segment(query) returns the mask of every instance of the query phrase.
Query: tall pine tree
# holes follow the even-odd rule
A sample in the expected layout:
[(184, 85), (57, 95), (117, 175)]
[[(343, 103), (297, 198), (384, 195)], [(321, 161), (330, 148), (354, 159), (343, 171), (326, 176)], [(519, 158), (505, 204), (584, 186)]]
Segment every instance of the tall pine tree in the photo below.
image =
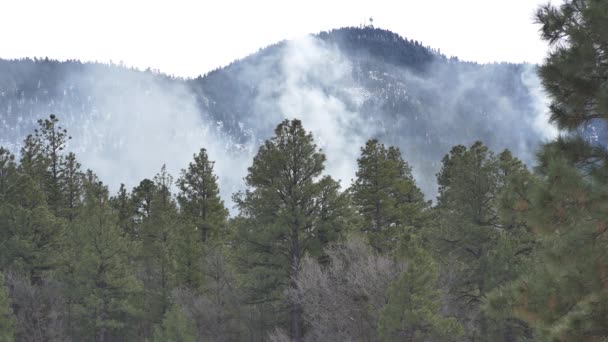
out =
[(213, 162), (209, 160), (206, 149), (201, 149), (198, 154), (194, 154), (194, 161), (189, 164), (187, 169), (183, 170), (181, 176), (177, 182), (180, 191), (178, 195), (178, 200), (183, 216), (189, 223), (193, 224), (200, 233), (200, 239), (204, 244), (213, 239), (216, 240), (222, 234), (221, 230), (225, 229), (228, 212), (219, 196), (219, 188), (217, 184), (217, 177), (213, 171)]
[(608, 41), (608, 3), (597, 0), (566, 0), (558, 7), (549, 4), (539, 7), (536, 18), (541, 27), (541, 37), (551, 44), (552, 50), (540, 70), (541, 79), (551, 99), (551, 121), (565, 131), (557, 140), (544, 146), (538, 154), (537, 181), (529, 192), (528, 222), (537, 239), (539, 246), (526, 274), (491, 297), (488, 306), (495, 310), (507, 311), (529, 322), (534, 327), (539, 340), (568, 341), (574, 340), (599, 341), (608, 339), (608, 234), (606, 214), (608, 210), (608, 154), (604, 141), (595, 141), (586, 136), (590, 127), (596, 128), (605, 140), (608, 115), (606, 84)]
[(387, 148), (376, 140), (369, 140), (361, 150), (361, 156), (358, 160), (358, 166), (357, 177), (350, 190), (352, 194), (354, 204), (363, 218), (364, 225), (362, 230), (368, 235), (371, 245), (379, 251), (387, 251), (393, 249), (396, 245), (400, 234), (408, 227), (419, 226), (423, 217), (423, 211), (428, 205), (424, 200), (424, 196), (415, 183), (409, 165), (404, 161), (398, 148), (392, 147)]
[[(439, 195), (436, 210), (437, 226), (433, 233), (437, 248), (437, 257), (443, 261), (449, 290), (451, 307), (466, 327), (469, 340), (506, 340), (515, 328), (510, 320), (492, 321), (481, 309), (481, 305), (492, 290), (506, 281), (510, 281), (519, 275), (520, 267), (531, 247), (525, 224), (512, 208), (516, 208), (514, 190), (521, 188), (526, 180), (527, 171), (522, 163), (512, 157), (509, 151), (502, 152), (498, 157), (480, 142), (476, 142), (470, 148), (460, 145), (454, 147), (443, 159), (443, 167), (438, 175)], [(501, 217), (501, 208), (505, 208), (503, 212), (512, 216)]]
[(63, 167), (65, 157), (64, 153), (68, 140), (72, 138), (67, 135), (67, 131), (58, 124), (59, 120), (54, 114), (51, 114), (48, 119), (42, 120), (38, 120), (39, 128), (35, 130), (35, 139), (39, 146), (39, 151), (46, 167), (43, 177), (48, 204), (57, 216), (60, 212), (62, 207), (63, 201), (61, 182), (64, 171)]
[(76, 339), (102, 342), (107, 341), (128, 340), (128, 336), (133, 333), (131, 323), (136, 313), (134, 302), (136, 294), (141, 290), (129, 261), (132, 250), (130, 241), (125, 238), (117, 225), (116, 218), (112, 213), (109, 203), (108, 189), (89, 170), (84, 184), (85, 196), (81, 214), (75, 222), (76, 229), (73, 233), (71, 248), (77, 251), (73, 274), (71, 297), (76, 299), (71, 304), (76, 323), (74, 329)]
[(175, 262), (172, 251), (172, 242), (176, 235), (178, 224), (178, 216), (177, 205), (170, 190), (174, 180), (163, 165), (160, 172), (154, 177), (153, 181), (145, 179), (134, 189), (133, 194), (138, 212), (139, 229), (141, 233), (141, 243), (139, 259), (140, 263), (140, 278), (145, 286), (141, 303), (144, 315), (142, 322), (144, 335), (149, 339), (152, 335), (154, 325), (159, 324), (171, 306), (171, 292), (175, 279)]
[(301, 341), (303, 337), (303, 328), (302, 309), (297, 303), (286, 301), (283, 296), (283, 289), (295, 286), (294, 280), (299, 274), (301, 260), (307, 252), (316, 257), (322, 253), (322, 247), (339, 236), (343, 219), (344, 199), (338, 192), (338, 184), (328, 176), (321, 176), (324, 168), (325, 157), (317, 148), (310, 133), (306, 132), (299, 120), (284, 120), (275, 130), (275, 136), (261, 146), (246, 177), (247, 190), (234, 196), (242, 216), (237, 220), (239, 227), (237, 240), (240, 244), (239, 259), (244, 273), (246, 286), (252, 295), (251, 302), (263, 302), (274, 301), (282, 304), (281, 309), (285, 310), (289, 319), (288, 324), (291, 338), (295, 341)]

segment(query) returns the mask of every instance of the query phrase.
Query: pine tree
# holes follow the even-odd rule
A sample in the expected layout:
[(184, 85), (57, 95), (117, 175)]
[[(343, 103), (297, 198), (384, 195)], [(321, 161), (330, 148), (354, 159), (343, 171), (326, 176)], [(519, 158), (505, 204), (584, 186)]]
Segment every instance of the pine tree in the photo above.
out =
[(8, 296), (8, 292), (5, 285), (4, 276), (1, 272), (0, 274), (0, 342), (10, 342), (14, 341), (14, 317), (12, 313), (10, 300)]
[(135, 314), (134, 300), (140, 286), (129, 263), (131, 249), (130, 242), (124, 238), (116, 223), (116, 218), (111, 213), (107, 188), (89, 171), (84, 185), (85, 191), (85, 199), (81, 214), (75, 222), (75, 229), (71, 248), (77, 251), (77, 258), (74, 262), (74, 272), (72, 276), (73, 292), (71, 296), (76, 299), (71, 304), (77, 324), (75, 328), (77, 339), (99, 341), (111, 341), (128, 336), (130, 327), (128, 323), (132, 320)]
[[(151, 215), (151, 205), (155, 194), (157, 190), (154, 181), (148, 179), (144, 179), (135, 187), (131, 193), (131, 198), (132, 204), (134, 208), (134, 217), (135, 223), (139, 225), (147, 218)], [(140, 230), (139, 226), (136, 230)]]
[(217, 177), (213, 171), (213, 162), (209, 160), (206, 149), (201, 149), (199, 153), (194, 156), (194, 162), (190, 163), (187, 169), (183, 170), (181, 176), (177, 182), (180, 192), (178, 195), (178, 199), (184, 218), (193, 224), (200, 233), (202, 242), (205, 243), (212, 239), (216, 240), (221, 234), (221, 230), (225, 228), (228, 212), (219, 196), (219, 188), (217, 184)]
[(20, 154), (21, 158), (19, 164), (20, 172), (23, 176), (27, 176), (33, 184), (34, 186), (38, 187), (42, 190), (45, 186), (44, 182), (47, 165), (47, 163), (43, 156), (41, 149), (41, 145), (38, 139), (32, 135), (28, 135), (24, 140), (23, 145), (20, 150)]
[(406, 239), (402, 241), (399, 253), (407, 262), (406, 270), (390, 285), (387, 295), (387, 302), (380, 315), (378, 329), (380, 340), (385, 341), (421, 341), (456, 340), (462, 333), (462, 328), (454, 318), (445, 318), (439, 314), (441, 307), (441, 294), (438, 286), (439, 270), (431, 256), (422, 248), (421, 243), (414, 235), (408, 235)]
[(197, 341), (196, 331), (195, 330), (193, 324), (178, 305), (174, 305), (165, 315), (161, 325), (155, 327), (154, 336), (154, 341), (171, 342), (193, 342)]
[(15, 156), (7, 150), (0, 146), (0, 203), (4, 203), (8, 201), (13, 198), (15, 191), (17, 191), (16, 187), (17, 183), (17, 166), (15, 162)]
[(175, 227), (176, 231), (171, 240), (171, 254), (175, 264), (174, 272), (175, 276), (174, 283), (177, 288), (185, 288), (197, 291), (202, 290), (204, 278), (203, 270), (204, 246), (201, 240), (200, 232), (192, 223), (180, 221)]
[(49, 206), (56, 215), (60, 213), (63, 201), (61, 185), (61, 181), (64, 172), (63, 165), (65, 157), (62, 152), (66, 147), (68, 140), (72, 138), (67, 135), (67, 130), (58, 125), (58, 118), (52, 113), (47, 120), (38, 120), (39, 128), (35, 130), (35, 134), (34, 138), (39, 145), (39, 151), (46, 166), (43, 180), (45, 185), (44, 189), (47, 196), (47, 201)]
[(14, 155), (0, 146), (0, 269), (4, 269), (10, 262), (10, 254), (11, 246), (7, 245), (11, 238), (12, 223), (11, 216), (15, 206), (16, 196), (16, 192), (19, 191), (17, 180), (18, 180), (17, 167)]
[(540, 340), (565, 341), (577, 340), (598, 341), (608, 338), (608, 288), (607, 225), (606, 221), (608, 184), (608, 155), (605, 148), (590, 142), (585, 135), (587, 126), (593, 125), (605, 131), (608, 108), (605, 89), (606, 59), (608, 8), (606, 2), (595, 0), (566, 0), (559, 8), (550, 4), (540, 7), (536, 17), (541, 26), (542, 37), (552, 45), (553, 49), (540, 69), (541, 79), (551, 99), (551, 119), (558, 127), (566, 130), (564, 136), (544, 146), (538, 154), (537, 180), (528, 191), (525, 215), (538, 243), (533, 259), (522, 276), (490, 297), (488, 307), (495, 311), (502, 311), (525, 320), (535, 328), (536, 337)]
[(59, 216), (65, 218), (70, 222), (74, 220), (79, 209), (82, 204), (82, 191), (84, 174), (82, 172), (80, 168), (81, 166), (76, 159), (76, 157), (73, 153), (69, 153), (62, 161), (60, 166), (62, 171), (62, 176), (59, 180), (59, 185), (62, 199), (61, 208), (59, 211)]
[[(57, 266), (60, 258), (61, 241), (65, 227), (63, 221), (57, 218), (62, 204), (61, 183), (61, 164), (63, 160), (62, 151), (68, 138), (64, 129), (57, 126), (57, 118), (52, 114), (50, 119), (38, 121), (40, 129), (35, 131), (35, 135), (30, 135), (25, 139), (21, 152), (21, 159), (16, 174), (14, 170), (15, 164), (11, 161), (5, 164), (7, 175), (6, 190), (12, 192), (5, 194), (7, 201), (1, 206), (3, 212), (0, 221), (6, 226), (4, 243), (8, 247), (5, 251), (6, 265), (12, 267), (15, 271), (28, 274), (31, 281), (35, 284), (39, 283), (45, 275)], [(9, 156), (10, 161), (15, 158)]]
[(541, 26), (541, 37), (553, 47), (544, 64), (540, 67), (539, 72), (544, 87), (551, 97), (551, 121), (557, 124), (560, 129), (575, 130), (586, 124), (592, 124), (595, 120), (608, 120), (608, 96), (605, 90), (605, 76), (608, 72), (608, 64), (606, 60), (608, 53), (608, 47), (605, 43), (608, 39), (608, 30), (606, 22), (608, 10), (608, 5), (605, 1), (597, 0), (566, 0), (559, 8), (549, 4), (540, 7), (536, 14), (536, 20)]
[(361, 150), (362, 154), (358, 161), (357, 177), (350, 190), (353, 195), (353, 202), (364, 219), (363, 231), (369, 235), (371, 245), (379, 251), (391, 250), (396, 244), (399, 232), (410, 226), (419, 226), (424, 210), (428, 205), (424, 200), (422, 193), (415, 183), (409, 166), (403, 159), (399, 150), (392, 146), (387, 148), (376, 140), (369, 140)]
[(118, 219), (118, 224), (124, 235), (134, 241), (138, 240), (139, 233), (136, 228), (134, 216), (136, 212), (135, 207), (130, 195), (127, 191), (125, 185), (121, 183), (118, 193), (110, 199), (110, 204)]
[[(324, 167), (325, 157), (316, 147), (311, 134), (306, 132), (299, 120), (284, 121), (275, 129), (275, 136), (261, 146), (246, 177), (247, 190), (234, 196), (242, 215), (235, 221), (238, 226), (237, 238), (242, 248), (238, 253), (246, 284), (254, 298), (251, 302), (263, 302), (274, 301), (283, 298), (283, 289), (295, 286), (293, 279), (298, 275), (302, 258), (306, 252), (319, 257), (324, 245), (339, 236), (343, 219), (344, 199), (338, 193), (338, 184), (327, 176), (321, 177)], [(301, 341), (303, 325), (301, 308), (297, 303), (282, 301), (289, 315), (289, 330), (293, 341)]]
[(22, 274), (27, 274), (33, 284), (38, 284), (46, 275), (57, 267), (60, 260), (60, 255), (62, 240), (65, 229), (64, 222), (56, 217), (46, 205), (44, 193), (28, 175), (23, 175), (19, 178), (17, 187), (21, 190), (16, 194), (16, 204), (10, 207), (11, 213), (4, 217), (8, 226), (7, 255), (8, 267)]
[(164, 164), (160, 172), (155, 176), (153, 181), (145, 180), (133, 191), (133, 198), (139, 198), (138, 202), (140, 218), (139, 229), (141, 233), (141, 249), (139, 257), (141, 265), (141, 279), (144, 285), (142, 303), (145, 307), (143, 324), (147, 335), (151, 335), (153, 331), (153, 326), (161, 322), (163, 317), (171, 305), (171, 290), (175, 280), (175, 262), (172, 251), (172, 242), (177, 231), (178, 223), (178, 215), (177, 206), (170, 191), (174, 179), (168, 173)]
[(539, 246), (524, 274), (509, 286), (491, 296), (488, 306), (495, 311), (503, 311), (525, 320), (531, 324), (541, 340), (600, 340), (607, 336), (608, 314), (607, 278), (608, 262), (605, 252), (606, 248), (606, 193), (608, 178), (589, 170), (590, 175), (579, 168), (578, 159), (570, 159), (564, 151), (570, 150), (573, 142), (560, 140), (545, 146), (540, 154), (540, 164), (537, 171), (541, 178), (530, 191), (530, 205), (527, 213), (529, 226), (536, 235)]
[(487, 264), (488, 253), (494, 246), (498, 238), (496, 205), (497, 185), (496, 181), (497, 167), (494, 155), (481, 142), (477, 142), (468, 149), (462, 145), (456, 146), (443, 158), (443, 167), (438, 175), (439, 193), (437, 208), (439, 212), (441, 232), (438, 240), (443, 244), (442, 248), (450, 253), (452, 269), (458, 273), (457, 280), (451, 284), (453, 294), (468, 312), (473, 312), (476, 316), (477, 308), (487, 290), (484, 275), (484, 270)]
[(513, 330), (505, 320), (498, 322), (491, 322), (480, 307), (488, 293), (505, 282), (512, 280), (518, 276), (525, 258), (531, 247), (531, 240), (523, 222), (513, 209), (522, 202), (516, 202), (513, 191), (524, 186), (525, 180), (529, 175), (521, 162), (511, 156), (510, 151), (504, 151), (497, 157), (485, 146), (480, 142), (476, 142), (468, 149), (462, 145), (456, 146), (443, 158), (443, 167), (438, 175), (439, 193), (437, 208), (438, 226), (434, 238), (438, 245), (437, 256), (445, 261), (445, 268), (451, 273), (449, 285), (452, 303), (456, 305), (461, 320), (467, 326), (470, 340), (502, 339)]

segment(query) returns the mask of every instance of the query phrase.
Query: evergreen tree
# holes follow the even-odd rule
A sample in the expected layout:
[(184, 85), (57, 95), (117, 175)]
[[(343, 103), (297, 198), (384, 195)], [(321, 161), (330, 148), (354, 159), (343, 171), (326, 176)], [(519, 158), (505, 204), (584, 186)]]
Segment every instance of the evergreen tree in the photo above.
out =
[(34, 180), (27, 175), (22, 174), (18, 180), (17, 187), (20, 191), (16, 192), (15, 204), (7, 207), (11, 211), (4, 214), (3, 220), (8, 228), (7, 233), (7, 238), (5, 242), (7, 267), (21, 274), (27, 274), (33, 284), (38, 284), (46, 275), (57, 267), (60, 260), (60, 255), (62, 240), (65, 229), (64, 222), (56, 217), (48, 208), (43, 191), (39, 188)]
[(77, 162), (76, 157), (73, 153), (68, 153), (68, 155), (63, 159), (61, 164), (62, 176), (59, 181), (62, 203), (58, 216), (66, 218), (70, 222), (74, 220), (79, 209), (82, 204), (83, 188), (83, 181), (84, 175), (80, 169), (81, 165)]
[(175, 262), (172, 251), (172, 242), (175, 237), (178, 224), (178, 215), (177, 206), (170, 191), (173, 181), (172, 176), (168, 174), (164, 165), (152, 182), (145, 180), (133, 191), (134, 198), (139, 198), (138, 206), (141, 221), (139, 225), (141, 233), (141, 250), (139, 255), (141, 266), (141, 279), (144, 285), (144, 291), (142, 295), (142, 305), (145, 305), (143, 322), (145, 334), (150, 336), (153, 332), (153, 327), (161, 322), (165, 314), (171, 305), (171, 290), (175, 280)]
[(495, 203), (497, 192), (497, 167), (494, 155), (481, 142), (477, 142), (468, 149), (462, 145), (456, 146), (443, 158), (443, 167), (438, 175), (439, 193), (437, 208), (439, 212), (440, 228), (439, 240), (441, 244), (441, 249), (450, 252), (448, 262), (452, 263), (451, 270), (457, 273), (457, 278), (450, 286), (454, 297), (473, 316), (477, 316), (477, 309), (487, 290), (484, 277), (489, 252), (494, 247), (499, 235), (497, 228), (498, 220)]
[(62, 152), (66, 147), (68, 140), (72, 138), (67, 135), (67, 130), (58, 125), (58, 118), (52, 113), (47, 120), (38, 120), (39, 129), (35, 130), (35, 139), (39, 146), (39, 151), (46, 166), (43, 180), (45, 185), (44, 189), (47, 196), (47, 201), (50, 207), (56, 215), (60, 212), (63, 201), (61, 185), (61, 181), (64, 175), (63, 165), (65, 157)]
[(196, 331), (193, 324), (178, 305), (174, 305), (166, 314), (162, 322), (162, 325), (155, 327), (154, 336), (154, 341), (171, 342), (193, 342), (197, 341)]
[(443, 158), (443, 167), (438, 175), (439, 193), (437, 208), (438, 228), (435, 232), (435, 240), (439, 244), (437, 256), (445, 261), (446, 271), (450, 273), (449, 287), (451, 302), (457, 307), (456, 311), (468, 330), (469, 338), (474, 340), (505, 339), (512, 329), (505, 321), (490, 322), (489, 318), (479, 309), (489, 292), (498, 286), (517, 277), (521, 271), (520, 267), (531, 247), (531, 243), (523, 222), (516, 216), (500, 217), (501, 207), (507, 208), (515, 206), (512, 191), (525, 186), (520, 183), (510, 183), (516, 180), (524, 182), (527, 175), (524, 165), (505, 151), (497, 157), (485, 146), (480, 142), (476, 142), (468, 149), (462, 145), (456, 146)]
[[(299, 120), (285, 120), (275, 129), (275, 136), (261, 146), (246, 177), (247, 191), (235, 195), (235, 200), (242, 214), (237, 221), (238, 227), (239, 256), (247, 287), (255, 299), (250, 299), (252, 303), (274, 301), (283, 298), (283, 289), (295, 286), (293, 281), (299, 273), (301, 260), (306, 252), (319, 257), (323, 246), (329, 241), (335, 240), (340, 234), (345, 204), (343, 197), (338, 194), (338, 184), (328, 176), (321, 177), (324, 167), (325, 157), (316, 147), (311, 134), (306, 132)], [(301, 308), (297, 303), (282, 301), (289, 313), (289, 332), (294, 341), (302, 341), (303, 320)]]
[[(151, 215), (151, 208), (153, 199), (157, 190), (154, 181), (148, 179), (144, 179), (135, 187), (131, 193), (131, 198), (132, 204), (134, 208), (134, 220), (137, 225), (139, 225), (147, 218)], [(140, 230), (139, 226), (136, 230)]]
[(385, 341), (416, 341), (457, 340), (462, 333), (462, 328), (454, 318), (445, 318), (439, 314), (441, 307), (441, 294), (438, 287), (439, 270), (431, 256), (422, 248), (419, 240), (413, 236), (408, 236), (401, 244), (399, 254), (407, 260), (406, 270), (390, 285), (387, 295), (387, 302), (380, 314), (378, 329), (380, 340)]
[(7, 246), (5, 253), (5, 265), (13, 268), (16, 272), (27, 273), (34, 284), (40, 283), (44, 275), (56, 267), (60, 259), (60, 250), (64, 227), (63, 221), (56, 217), (63, 206), (61, 188), (62, 165), (63, 159), (62, 152), (68, 139), (65, 130), (58, 126), (56, 117), (52, 114), (49, 120), (39, 120), (40, 129), (35, 131), (35, 136), (30, 135), (25, 139), (21, 152), (21, 161), (15, 173), (14, 158), (2, 152), (2, 160), (5, 176), (0, 177), (4, 180), (5, 202), (0, 206), (2, 211), (1, 224), (6, 226), (3, 243)]
[(17, 166), (15, 162), (15, 156), (7, 150), (0, 146), (0, 203), (4, 203), (9, 201), (10, 199), (14, 198), (14, 194), (16, 190), (17, 180)]
[(171, 243), (171, 254), (175, 264), (174, 272), (175, 276), (174, 283), (177, 288), (186, 288), (194, 290), (202, 290), (204, 278), (203, 269), (204, 247), (201, 238), (200, 232), (191, 222), (177, 222), (175, 234), (172, 238)]
[(211, 239), (216, 239), (221, 233), (222, 228), (225, 228), (228, 213), (219, 195), (219, 188), (217, 184), (217, 177), (213, 171), (213, 162), (209, 160), (206, 149), (201, 149), (199, 153), (194, 155), (194, 162), (190, 163), (187, 169), (182, 170), (182, 174), (177, 183), (180, 190), (178, 197), (178, 201), (184, 217), (188, 221), (195, 226), (200, 233), (200, 238), (203, 243), (207, 242)]
[(118, 193), (110, 199), (110, 203), (113, 210), (118, 219), (118, 224), (123, 234), (133, 241), (138, 240), (138, 234), (135, 223), (134, 217), (136, 213), (134, 203), (131, 198), (131, 196), (126, 189), (125, 185), (121, 183)]
[(394, 248), (399, 232), (410, 226), (419, 226), (424, 210), (428, 205), (424, 200), (422, 193), (415, 183), (409, 166), (403, 159), (399, 150), (392, 146), (387, 148), (376, 140), (369, 140), (361, 151), (361, 156), (358, 160), (357, 178), (352, 185), (353, 202), (364, 219), (363, 231), (367, 233), (370, 239), (370, 243), (379, 251), (386, 251)]
[[(509, 286), (502, 288), (491, 296), (488, 305), (490, 310), (512, 314), (530, 323), (541, 340), (600, 340), (608, 336), (607, 325), (608, 303), (606, 273), (608, 262), (606, 255), (606, 204), (605, 197), (608, 180), (602, 171), (594, 172), (592, 167), (584, 172), (579, 168), (578, 159), (570, 159), (565, 151), (569, 151), (573, 144), (572, 140), (567, 141), (559, 140), (545, 146), (539, 155), (540, 164), (537, 170), (541, 178), (530, 191), (530, 203), (527, 215), (529, 224), (536, 235), (539, 245), (524, 274)], [(580, 139), (579, 144), (590, 147)]]
[(116, 218), (111, 213), (107, 188), (89, 171), (84, 185), (85, 197), (82, 213), (76, 221), (72, 248), (78, 251), (73, 276), (74, 292), (71, 296), (77, 299), (71, 304), (78, 323), (75, 328), (77, 339), (99, 341), (113, 341), (128, 337), (130, 327), (129, 323), (135, 315), (134, 300), (140, 286), (129, 263), (130, 243), (123, 236), (116, 223)]
[(12, 223), (11, 214), (14, 210), (16, 198), (16, 194), (19, 190), (17, 180), (18, 179), (17, 168), (14, 155), (0, 146), (0, 269), (4, 269), (10, 262), (10, 251), (12, 247), (6, 244), (11, 240)]
[(543, 85), (551, 97), (551, 121), (557, 124), (559, 128), (571, 130), (575, 130), (586, 124), (591, 124), (595, 121), (608, 120), (608, 96), (605, 90), (605, 76), (608, 72), (608, 64), (605, 59), (608, 54), (608, 31), (606, 21), (608, 17), (608, 5), (605, 1), (597, 0), (567, 0), (559, 7), (554, 6), (550, 3), (539, 8), (536, 14), (536, 20), (541, 26), (541, 37), (551, 45), (552, 49), (545, 62), (540, 68), (539, 72)]
[(0, 342), (10, 342), (14, 341), (14, 317), (12, 313), (10, 300), (8, 296), (8, 292), (5, 285), (4, 276), (1, 272), (0, 274)]
[(554, 47), (540, 70), (540, 76), (551, 99), (551, 120), (567, 132), (555, 141), (544, 146), (538, 155), (537, 180), (529, 191), (526, 216), (539, 244), (525, 274), (511, 284), (493, 293), (487, 305), (491, 310), (513, 314), (531, 324), (540, 340), (567, 341), (574, 340), (599, 341), (608, 338), (608, 280), (606, 222), (608, 183), (608, 155), (605, 148), (589, 141), (585, 134), (590, 124), (605, 132), (607, 113), (605, 85), (607, 36), (608, 8), (606, 2), (594, 0), (567, 0), (559, 8), (550, 4), (540, 7), (537, 14), (542, 36)]
[(20, 150), (20, 154), (21, 158), (19, 163), (20, 173), (24, 176), (28, 177), (33, 184), (31, 184), (43, 190), (45, 185), (44, 182), (47, 164), (46, 160), (45, 160), (41, 151), (41, 145), (38, 139), (32, 135), (28, 135), (24, 140), (23, 145)]

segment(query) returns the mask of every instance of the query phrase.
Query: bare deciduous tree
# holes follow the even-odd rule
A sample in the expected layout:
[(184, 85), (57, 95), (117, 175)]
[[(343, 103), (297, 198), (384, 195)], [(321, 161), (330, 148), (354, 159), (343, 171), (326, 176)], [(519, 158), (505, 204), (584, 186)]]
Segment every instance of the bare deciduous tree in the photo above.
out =
[[(404, 269), (406, 265), (394, 261), (389, 257), (377, 254), (360, 238), (352, 238), (343, 243), (334, 245), (327, 249), (329, 260), (328, 266), (323, 266), (308, 256), (303, 261), (300, 275), (296, 280), (297, 288), (289, 293), (290, 297), (299, 302), (304, 310), (304, 319), (308, 325), (306, 341), (377, 341), (377, 327), (379, 314), (386, 302), (386, 293), (391, 282), (395, 280)], [(271, 334), (279, 341), (280, 333)]]
[(67, 306), (63, 294), (62, 284), (49, 278), (42, 278), (38, 284), (32, 285), (27, 277), (21, 277), (14, 273), (6, 273), (6, 283), (9, 290), (14, 312), (16, 317), (16, 340), (26, 342), (69, 341), (67, 332), (68, 326)]

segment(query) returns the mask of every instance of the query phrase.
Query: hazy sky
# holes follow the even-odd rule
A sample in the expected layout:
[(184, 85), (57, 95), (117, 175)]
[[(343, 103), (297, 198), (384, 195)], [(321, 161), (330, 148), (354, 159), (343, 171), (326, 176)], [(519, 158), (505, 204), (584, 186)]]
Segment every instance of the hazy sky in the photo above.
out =
[(357, 26), (373, 16), (375, 26), (393, 31), (405, 37), (423, 42), (447, 55), (480, 62), (503, 61), (540, 63), (546, 54), (547, 46), (538, 37), (538, 28), (532, 21), (533, 11), (546, 0), (367, 0), (308, 0), (304, 1), (274, 0), (168, 1), (102, 0), (0, 0), (0, 58), (38, 57), (123, 62), (127, 65), (143, 68), (148, 67), (179, 76), (197, 76), (254, 52), (260, 48), (281, 40), (345, 26)]

